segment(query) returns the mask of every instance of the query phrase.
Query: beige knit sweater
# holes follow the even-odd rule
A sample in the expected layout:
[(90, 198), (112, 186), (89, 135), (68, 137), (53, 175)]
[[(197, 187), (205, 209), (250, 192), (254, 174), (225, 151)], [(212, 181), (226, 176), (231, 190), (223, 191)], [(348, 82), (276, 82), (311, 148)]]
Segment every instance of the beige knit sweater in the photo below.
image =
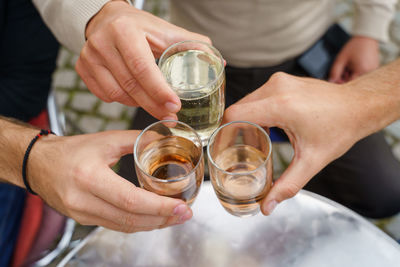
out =
[[(208, 35), (230, 65), (242, 67), (272, 66), (299, 55), (319, 39), (335, 19), (335, 0), (200, 0), (171, 0), (171, 19), (173, 23), (192, 31)], [(386, 41), (388, 37), (388, 27), (394, 12), (396, 0), (354, 0), (355, 16), (352, 34), (371, 37), (380, 41)]]
[[(255, 66), (267, 66), (277, 64), (302, 52), (319, 38), (334, 20), (334, 8), (335, 0), (171, 0), (171, 19), (173, 23), (193, 31), (205, 34), (211, 37), (215, 46), (220, 50), (229, 64), (242, 67)], [(75, 52), (79, 53), (85, 41), (85, 28), (90, 18), (98, 12), (108, 0), (32, 0), (38, 9), (48, 26), (63, 45)], [(368, 36), (384, 42), (388, 39), (388, 28), (397, 0), (354, 0), (356, 14), (352, 34)]]

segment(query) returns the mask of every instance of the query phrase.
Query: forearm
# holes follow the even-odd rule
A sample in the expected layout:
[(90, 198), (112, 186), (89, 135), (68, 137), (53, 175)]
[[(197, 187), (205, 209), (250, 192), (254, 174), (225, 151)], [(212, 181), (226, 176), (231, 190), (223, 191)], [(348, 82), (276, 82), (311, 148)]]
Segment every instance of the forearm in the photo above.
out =
[(28, 125), (0, 116), (0, 182), (7, 182), (19, 186), (24, 187), (22, 179), (22, 164), (25, 151), (29, 143), (38, 132), (38, 130)]
[[(399, 59), (351, 82), (345, 85), (351, 90), (355, 90), (360, 92), (360, 106), (358, 107), (360, 116), (359, 119), (363, 124), (364, 131), (363, 133), (365, 136), (372, 133), (380, 130), (396, 120), (400, 119), (400, 59)], [(353, 108), (357, 111), (357, 106)]]

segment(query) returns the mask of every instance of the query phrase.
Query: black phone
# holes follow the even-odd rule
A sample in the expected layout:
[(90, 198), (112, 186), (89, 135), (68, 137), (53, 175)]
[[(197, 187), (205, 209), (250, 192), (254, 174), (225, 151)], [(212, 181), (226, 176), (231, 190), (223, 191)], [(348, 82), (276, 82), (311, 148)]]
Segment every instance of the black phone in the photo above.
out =
[(345, 44), (348, 42), (351, 37), (340, 25), (334, 23), (321, 38), (300, 56), (297, 58), (297, 62), (303, 69), (306, 73), (312, 77), (320, 79), (325, 79), (329, 76), (330, 69), (337, 55)]

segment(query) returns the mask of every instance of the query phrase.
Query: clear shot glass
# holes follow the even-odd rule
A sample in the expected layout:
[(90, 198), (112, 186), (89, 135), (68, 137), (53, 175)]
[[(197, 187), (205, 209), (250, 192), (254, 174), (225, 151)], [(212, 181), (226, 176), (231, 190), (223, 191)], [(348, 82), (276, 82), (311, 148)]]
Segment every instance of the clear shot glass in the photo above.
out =
[(219, 126), (222, 120), (225, 104), (225, 78), (224, 61), (219, 51), (212, 46), (206, 43), (198, 41), (184, 41), (174, 44), (166, 49), (160, 58), (158, 65), (166, 80), (170, 86), (179, 97), (182, 105), (181, 109), (177, 114), (179, 120), (189, 125), (198, 132), (204, 145), (206, 145), (209, 137)]
[(230, 213), (236, 216), (243, 217), (255, 215), (259, 212), (261, 199), (262, 200), (270, 190), (272, 183), (272, 162), (271, 153), (272, 147), (270, 139), (268, 135), (264, 129), (254, 123), (243, 121), (236, 121), (224, 125), (218, 128), (211, 136), (207, 147), (208, 161), (210, 176), (214, 190), (222, 206)]
[(134, 146), (134, 153), (135, 167), (139, 182), (142, 188), (160, 195), (184, 200), (188, 205), (192, 204), (198, 193), (204, 177), (204, 163), (202, 143), (200, 138), (196, 131), (186, 124), (178, 121), (170, 120), (164, 120), (152, 124), (143, 130), (138, 137)]

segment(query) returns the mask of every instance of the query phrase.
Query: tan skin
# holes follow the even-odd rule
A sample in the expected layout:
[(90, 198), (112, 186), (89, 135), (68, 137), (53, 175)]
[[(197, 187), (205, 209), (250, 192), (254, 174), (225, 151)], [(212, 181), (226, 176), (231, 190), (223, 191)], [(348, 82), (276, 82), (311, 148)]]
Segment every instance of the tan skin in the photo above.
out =
[(379, 67), (380, 60), (379, 51), (379, 45), (377, 41), (371, 38), (366, 37), (362, 36), (355, 36), (346, 44), (340, 52), (335, 60), (330, 72), (329, 81), (337, 83), (344, 83), (352, 80), (364, 74), (374, 70)]
[(208, 37), (199, 34), (193, 33), (171, 24), (149, 13), (130, 6), (124, 1), (111, 1), (102, 8), (97, 15), (93, 17), (87, 26), (86, 31), (87, 41), (76, 64), (76, 70), (91, 91), (102, 100), (108, 102), (116, 101), (129, 106), (141, 106), (157, 119), (177, 119), (175, 112), (179, 111), (181, 103), (178, 97), (169, 87), (162, 75), (155, 62), (155, 58), (158, 58), (165, 49), (174, 43), (185, 40), (198, 40), (211, 43)]
[[(127, 105), (136, 106), (140, 105), (157, 119), (176, 119), (176, 113), (180, 108), (180, 101), (167, 85), (155, 63), (154, 59), (159, 57), (168, 46), (179, 41), (191, 39), (204, 41), (210, 43), (209, 37), (184, 30), (148, 13), (127, 5), (124, 1), (114, 0), (105, 5), (92, 19), (87, 26), (86, 31), (87, 42), (83, 48), (76, 66), (77, 71), (92, 92), (106, 102), (116, 101)], [(377, 41), (367, 37), (354, 36), (345, 46), (339, 54), (331, 70), (330, 81), (340, 84), (356, 78), (363, 74), (376, 68), (379, 64), (379, 54)], [(294, 184), (292, 193), (305, 184), (300, 182)], [(326, 164), (331, 157), (323, 158), (320, 165)], [(282, 81), (285, 75), (278, 75), (279, 79), (273, 78), (270, 83), (275, 80)], [(330, 87), (324, 82), (322, 86), (317, 83), (316, 87)], [(332, 85), (341, 94), (343, 87), (336, 87)], [(265, 85), (258, 90), (265, 91), (264, 87), (270, 87)], [(233, 112), (234, 107), (228, 110), (228, 114)], [(335, 158), (341, 154), (336, 151)], [(308, 170), (315, 172), (317, 168)], [(317, 100), (314, 96), (309, 99)], [(286, 198), (281, 197), (277, 202)], [(299, 82), (296, 86), (303, 86)], [(287, 99), (293, 99), (287, 95)], [(250, 96), (242, 101), (248, 100)], [(291, 89), (291, 93), (296, 91)]]
[(381, 129), (400, 117), (400, 64), (400, 60), (391, 64), (354, 80), (354, 81), (341, 85), (308, 78), (301, 78), (281, 73), (274, 74), (267, 83), (226, 110), (224, 118), (225, 122), (237, 120), (246, 120), (254, 122), (266, 127), (280, 127), (287, 134), (294, 149), (294, 156), (288, 168), (276, 182), (262, 204), (262, 212), (267, 215), (271, 213), (277, 204), (293, 196), (318, 172), (330, 162), (342, 155), (358, 140)]
[[(86, 35), (87, 41), (82, 50), (76, 65), (76, 70), (91, 91), (103, 101), (110, 102), (116, 101), (131, 106), (141, 106), (152, 115), (159, 119), (176, 119), (176, 113), (180, 108), (181, 103), (179, 99), (168, 86), (156, 64), (155, 61), (167, 47), (174, 43), (185, 40), (198, 40), (211, 43), (208, 37), (185, 30), (148, 13), (130, 6), (124, 0), (113, 0), (108, 3), (91, 19), (86, 28)], [(339, 54), (332, 67), (329, 80), (336, 83), (344, 83), (372, 70), (376, 69), (379, 65), (379, 46), (376, 40), (363, 36), (354, 36), (345, 46)]]
[[(109, 131), (94, 134), (80, 135), (69, 137), (60, 137), (52, 135), (40, 138), (34, 146), (29, 157), (27, 168), (27, 175), (31, 188), (51, 206), (60, 212), (85, 225), (99, 225), (111, 229), (124, 232), (136, 232), (161, 228), (185, 222), (192, 217), (192, 211), (182, 200), (174, 199), (160, 196), (137, 187), (112, 171), (111, 167), (116, 164), (120, 157), (132, 152), (134, 143), (139, 131)], [(21, 176), (21, 168), (23, 156), (28, 143), (40, 131), (28, 127), (19, 125), (0, 118), (0, 173), (0, 181), (11, 183), (19, 186), (24, 187)]]

